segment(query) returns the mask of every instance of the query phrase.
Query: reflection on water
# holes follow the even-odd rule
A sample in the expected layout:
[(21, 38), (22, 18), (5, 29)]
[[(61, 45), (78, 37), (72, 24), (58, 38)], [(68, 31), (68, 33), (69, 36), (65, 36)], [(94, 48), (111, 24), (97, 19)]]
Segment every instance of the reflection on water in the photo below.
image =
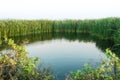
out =
[(84, 41), (79, 42), (78, 40), (73, 41), (69, 41), (65, 39), (54, 39), (56, 40), (42, 41), (42, 42), (40, 41), (26, 45), (27, 50), (30, 52), (30, 56), (35, 57), (40, 57), (41, 61), (45, 63), (46, 66), (51, 66), (51, 67), (53, 70), (56, 76), (56, 80), (64, 80), (65, 76), (66, 75), (71, 71), (76, 71), (78, 69), (83, 67), (84, 63), (88, 63), (92, 66), (93, 66), (97, 63), (99, 64), (100, 59), (103, 57), (105, 57), (104, 53), (96, 47), (95, 43), (91, 42), (82, 42)]
[[(37, 34), (24, 36), (14, 37), (9, 37), (13, 39), (14, 39), (16, 43), (20, 44), (21, 43), (25, 40), (29, 40), (29, 43), (31, 43), (39, 41), (43, 41), (55, 39), (62, 39), (62, 38), (66, 39), (70, 41), (75, 41), (76, 40), (86, 42), (95, 42), (97, 47), (104, 51), (106, 48), (111, 48), (113, 45), (113, 41), (109, 40), (100, 39), (100, 38), (93, 36), (92, 36), (89, 34), (81, 34), (67, 33), (54, 33), (56, 34), (52, 33), (47, 34), (45, 33), (40, 33), (42, 34)], [(1, 49), (5, 47), (2, 47), (4, 46), (0, 47)]]
[(98, 38), (94, 36), (92, 36), (88, 34), (68, 34), (70, 33), (64, 34), (54, 34), (50, 33), (52, 34), (40, 34), (24, 36), (18, 37), (19, 38), (15, 37), (14, 39), (16, 43), (20, 43), (24, 41), (22, 40), (28, 40), (31, 42), (25, 46), (32, 57), (40, 57), (40, 59), (46, 66), (50, 66), (53, 70), (55, 75), (56, 75), (56, 79), (54, 80), (64, 80), (65, 75), (66, 75), (71, 71), (76, 71), (78, 69), (83, 67), (84, 63), (88, 63), (92, 66), (95, 66), (97, 62), (97, 66), (98, 64), (99, 66), (100, 60), (102, 57), (105, 57), (104, 52), (105, 49), (112, 46), (113, 45), (112, 41), (108, 40), (103, 40)]

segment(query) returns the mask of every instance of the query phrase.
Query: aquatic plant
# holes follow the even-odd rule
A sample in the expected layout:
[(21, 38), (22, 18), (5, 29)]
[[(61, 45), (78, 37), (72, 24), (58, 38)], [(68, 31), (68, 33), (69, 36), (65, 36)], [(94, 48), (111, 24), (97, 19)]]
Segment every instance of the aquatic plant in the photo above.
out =
[(5, 34), (6, 35), (9, 37), (14, 36), (28, 35), (33, 34), (52, 33), (54, 34), (59, 32), (60, 33), (89, 33), (93, 35), (99, 36), (99, 37), (107, 39), (105, 38), (108, 38), (114, 40), (116, 43), (116, 40), (119, 44), (120, 42), (120, 32), (119, 34), (120, 28), (120, 18), (113, 18), (115, 17), (111, 18), (96, 19), (86, 20), (88, 19), (84, 20), (0, 20), (0, 39), (1, 41)]

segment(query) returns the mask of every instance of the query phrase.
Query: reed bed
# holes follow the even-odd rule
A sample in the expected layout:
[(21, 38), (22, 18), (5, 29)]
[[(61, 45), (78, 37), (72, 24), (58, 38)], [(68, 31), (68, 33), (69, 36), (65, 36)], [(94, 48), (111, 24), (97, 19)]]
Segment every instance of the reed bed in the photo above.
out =
[(102, 38), (108, 38), (113, 40), (118, 43), (120, 43), (120, 18), (112, 18), (114, 17), (110, 18), (94, 19), (89, 20), (85, 19), (87, 20), (0, 20), (0, 41), (6, 34), (9, 37), (15, 36), (28, 35), (32, 34), (49, 33), (59, 33), (57, 32), (62, 33), (90, 33), (90, 34), (98, 36)]

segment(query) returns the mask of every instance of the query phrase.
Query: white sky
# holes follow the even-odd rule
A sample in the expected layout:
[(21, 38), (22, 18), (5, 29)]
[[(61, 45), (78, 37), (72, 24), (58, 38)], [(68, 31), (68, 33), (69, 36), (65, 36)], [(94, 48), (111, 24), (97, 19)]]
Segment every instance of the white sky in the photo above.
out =
[(96, 18), (113, 17), (120, 17), (120, 0), (0, 0), (0, 19), (86, 19)]

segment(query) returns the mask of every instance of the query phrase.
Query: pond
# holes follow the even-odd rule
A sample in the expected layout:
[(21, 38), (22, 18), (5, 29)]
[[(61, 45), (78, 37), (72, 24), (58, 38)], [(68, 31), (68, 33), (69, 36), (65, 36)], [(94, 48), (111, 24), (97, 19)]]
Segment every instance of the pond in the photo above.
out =
[[(44, 62), (45, 66), (50, 66), (52, 69), (56, 78), (54, 79), (57, 80), (64, 80), (66, 75), (71, 71), (76, 71), (76, 70), (81, 68), (82, 69), (84, 64), (87, 63), (92, 66), (96, 66), (100, 65), (100, 60), (105, 57), (104, 51), (105, 47), (110, 47), (110, 45), (104, 43), (109, 42), (106, 40), (98, 40), (97, 38), (95, 42), (95, 38), (97, 37), (93, 37), (87, 34), (82, 34), (75, 36), (75, 34), (69, 35), (70, 34), (66, 34), (66, 37), (58, 34), (56, 37), (56, 35), (52, 36), (48, 40), (36, 41), (32, 43), (27, 44), (26, 47), (28, 51), (29, 52), (31, 57), (39, 57), (42, 62)], [(101, 47), (101, 45), (104, 45), (104, 47)], [(68, 36), (72, 36), (73, 37), (68, 37)], [(42, 39), (44, 39), (43, 36)], [(46, 37), (48, 38), (47, 35)]]
[(53, 73), (55, 76), (55, 80), (64, 80), (67, 75), (72, 71), (76, 71), (78, 69), (82, 69), (84, 64), (87, 63), (93, 67), (101, 65), (100, 64), (100, 60), (105, 57), (106, 57), (104, 53), (106, 53), (103, 51), (107, 48), (111, 47), (113, 45), (112, 41), (108, 40), (101, 39), (97, 37), (89, 35), (90, 34), (68, 34), (70, 33), (64, 34), (54, 34), (50, 33), (52, 34), (39, 34), (26, 36), (22, 36), (18, 38), (16, 36), (14, 39), (16, 43), (20, 43), (24, 40), (29, 40), (29, 42), (26, 46), (27, 51), (30, 53), (29, 56), (34, 57), (39, 57), (41, 62), (43, 62), (46, 67), (51, 67), (52, 71), (53, 69)]
[(103, 52), (98, 48), (97, 47), (94, 42), (81, 42), (83, 41), (79, 42), (78, 40), (73, 41), (69, 41), (65, 39), (57, 39), (53, 40), (45, 41), (40, 42), (42, 41), (32, 43), (27, 45), (26, 47), (28, 51), (30, 54), (30, 56), (35, 57), (40, 57), (40, 59), (46, 66), (50, 66), (53, 70), (56, 77), (56, 80), (63, 80), (65, 79), (65, 75), (66, 75), (71, 71), (76, 71), (78, 69), (83, 67), (84, 63), (88, 63), (93, 66), (94, 65), (99, 63), (101, 58), (106, 56), (105, 55), (104, 52)]

